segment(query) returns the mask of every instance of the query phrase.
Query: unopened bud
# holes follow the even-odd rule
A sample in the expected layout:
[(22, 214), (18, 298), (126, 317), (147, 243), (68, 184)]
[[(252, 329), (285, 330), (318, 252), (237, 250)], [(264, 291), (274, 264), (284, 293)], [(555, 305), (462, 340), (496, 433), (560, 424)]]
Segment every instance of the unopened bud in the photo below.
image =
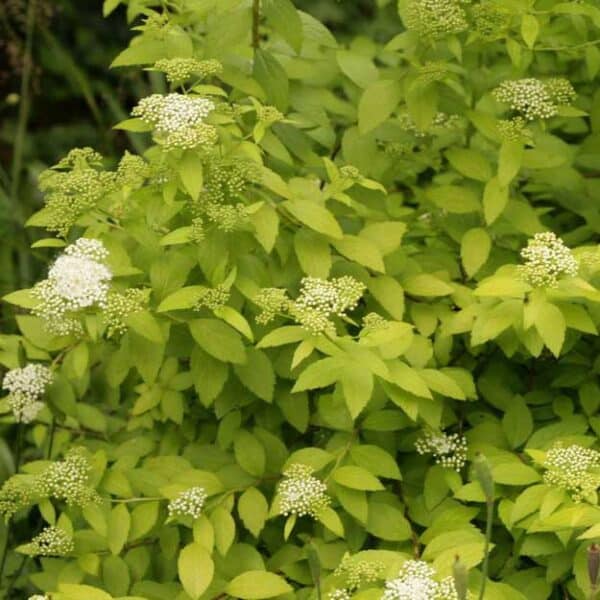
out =
[(588, 547), (587, 558), (588, 573), (591, 585), (595, 589), (598, 583), (598, 578), (600, 567), (600, 547), (595, 543)]
[(468, 591), (468, 571), (465, 565), (460, 560), (459, 556), (457, 554), (453, 566), (453, 577), (458, 600), (466, 600)]
[(494, 496), (494, 483), (489, 463), (484, 455), (478, 452), (473, 462), (475, 470), (476, 476), (482, 488), (488, 503), (493, 502)]

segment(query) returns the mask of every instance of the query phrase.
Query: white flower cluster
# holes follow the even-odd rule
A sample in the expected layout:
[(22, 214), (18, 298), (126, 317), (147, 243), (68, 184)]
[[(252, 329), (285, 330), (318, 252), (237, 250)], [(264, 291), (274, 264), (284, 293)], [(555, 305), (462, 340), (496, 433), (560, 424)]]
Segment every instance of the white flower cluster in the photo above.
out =
[(29, 597), (28, 600), (50, 600), (50, 598), (46, 595), (42, 595), (36, 594)]
[(458, 600), (458, 595), (452, 577), (448, 576), (440, 581), (435, 579), (436, 571), (424, 561), (414, 560), (408, 560), (403, 565), (397, 577), (386, 582), (382, 600)]
[(167, 149), (180, 148), (192, 148), (202, 145), (213, 145), (217, 139), (216, 128), (203, 122), (216, 107), (211, 100), (206, 98), (176, 93), (171, 93), (167, 95), (155, 94), (142, 99), (132, 111), (132, 116), (138, 117), (153, 127), (156, 137)]
[(204, 504), (207, 498), (206, 492), (204, 488), (196, 486), (182, 492), (175, 498), (169, 502), (168, 507), (169, 516), (173, 518), (178, 517), (190, 517), (195, 520), (201, 515)]
[(409, 0), (406, 11), (405, 22), (407, 29), (412, 30), (426, 38), (437, 39), (464, 31), (468, 25), (465, 12), (457, 0)]
[(575, 502), (579, 502), (586, 497), (594, 494), (600, 486), (600, 451), (574, 444), (566, 447), (558, 444), (547, 452), (544, 464), (546, 471), (544, 475), (544, 481), (549, 485), (558, 487), (568, 491)]
[(51, 526), (44, 529), (41, 533), (34, 537), (30, 543), (20, 547), (20, 552), (33, 556), (64, 556), (74, 552), (74, 542), (70, 535), (65, 531), (59, 528)]
[(351, 600), (352, 595), (347, 589), (343, 588), (336, 588), (328, 593), (327, 600)]
[(545, 81), (534, 78), (523, 78), (525, 79), (503, 81), (493, 92), (494, 97), (500, 102), (509, 105), (512, 110), (520, 113), (526, 120), (547, 119), (557, 115), (559, 105), (570, 104), (575, 97), (575, 93), (570, 83), (566, 79), (555, 78)]
[(38, 475), (33, 486), (34, 491), (41, 496), (63, 500), (69, 505), (85, 506), (90, 503), (98, 501), (99, 497), (95, 490), (91, 487), (89, 478), (91, 470), (91, 465), (87, 456), (82, 448), (73, 448), (67, 452), (63, 461), (54, 462)]
[(467, 441), (465, 437), (456, 433), (452, 434), (440, 433), (430, 431), (426, 433), (415, 442), (415, 447), (418, 453), (422, 455), (429, 454), (433, 455), (436, 463), (446, 468), (451, 468), (459, 471), (465, 465), (467, 458)]
[(108, 252), (100, 240), (81, 238), (67, 248), (51, 267), (47, 279), (37, 284), (33, 289), (33, 294), (40, 302), (32, 311), (44, 321), (48, 329), (58, 335), (78, 334), (81, 330), (81, 324), (71, 314), (96, 306), (104, 309), (106, 305), (112, 274), (105, 262), (108, 256)]
[(290, 314), (305, 328), (316, 334), (334, 330), (333, 323), (329, 320), (333, 316), (343, 317), (347, 312), (356, 308), (366, 288), (364, 284), (349, 276), (345, 276), (329, 280), (312, 277), (302, 278), (300, 294), (288, 309)]
[(301, 464), (293, 464), (283, 473), (284, 479), (279, 483), (278, 490), (280, 497), (280, 513), (285, 516), (292, 515), (303, 516), (307, 515), (316, 518), (321, 510), (328, 506), (331, 500), (326, 494), (327, 485), (312, 475), (313, 469), (309, 466)]
[(7, 372), (2, 383), (2, 388), (9, 391), (8, 402), (17, 422), (29, 423), (34, 420), (44, 405), (40, 400), (53, 379), (52, 371), (44, 365), (31, 363), (23, 368), (13, 369)]
[(315, 334), (324, 333), (335, 333), (335, 327), (330, 318), (334, 316), (343, 317), (347, 312), (356, 308), (366, 288), (364, 284), (350, 276), (345, 276), (329, 280), (312, 277), (306, 277), (301, 280), (300, 292), (296, 300), (289, 299), (285, 290), (278, 288), (266, 288), (260, 291), (254, 300), (261, 308), (262, 312), (257, 318), (257, 322), (265, 324), (271, 321), (277, 314), (286, 313), (311, 332)]
[(529, 239), (527, 247), (521, 249), (521, 257), (525, 260), (525, 264), (520, 266), (520, 271), (526, 281), (534, 287), (556, 287), (561, 276), (574, 277), (578, 272), (578, 264), (570, 249), (565, 245), (563, 241), (552, 232), (542, 232), (534, 235), (533, 239)]

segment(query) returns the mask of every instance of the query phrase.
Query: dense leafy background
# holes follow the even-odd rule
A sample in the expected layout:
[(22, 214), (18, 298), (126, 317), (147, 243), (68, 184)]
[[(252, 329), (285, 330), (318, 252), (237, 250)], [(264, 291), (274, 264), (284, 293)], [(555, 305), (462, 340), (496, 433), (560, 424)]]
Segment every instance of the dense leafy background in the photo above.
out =
[[(594, 3), (551, 0), (350, 2), (249, 0), (108, 1), (102, 6), (11, 2), (3, 23), (14, 64), (3, 76), (2, 190), (4, 233), (12, 232), (2, 250), (5, 329), (0, 339), (0, 361), (8, 371), (35, 361), (50, 366), (55, 377), (35, 422), (15, 424), (8, 399), (4, 399), (1, 510), (16, 506), (3, 528), (0, 590), (8, 599), (46, 593), (51, 600), (318, 597), (345, 588), (361, 600), (377, 599), (408, 557), (429, 561), (441, 578), (455, 574), (455, 557), (467, 568), (470, 597), (478, 598), (487, 571), (486, 600), (594, 599), (588, 548), (599, 539), (598, 463), (586, 474), (565, 470), (568, 483), (584, 482), (587, 492), (579, 499), (549, 476), (547, 452), (558, 444), (594, 449), (600, 428), (597, 349), (600, 206), (598, 201), (600, 102), (598, 91), (600, 10)], [(36, 309), (34, 286), (65, 246), (82, 237), (100, 238), (108, 250), (114, 295), (140, 289), (140, 301), (114, 332), (115, 317), (96, 305), (77, 315), (82, 327), (78, 335), (52, 336)], [(161, 58), (191, 58), (220, 60), (223, 71), (175, 91), (210, 96), (218, 106), (209, 119), (219, 139), (211, 148), (165, 149), (165, 139), (128, 114), (143, 96), (169, 92), (169, 82), (152, 67)], [(261, 319), (260, 291), (277, 287), (296, 300), (306, 277), (360, 282), (363, 297), (325, 332), (313, 333), (315, 315), (288, 301), (268, 323)], [(561, 275), (555, 286), (532, 286), (519, 268), (521, 248), (543, 230), (564, 238), (578, 264), (578, 276)], [(320, 513), (289, 520), (279, 514), (277, 489), (292, 464), (308, 465), (325, 485), (332, 504)], [(526, 78), (539, 93), (552, 78), (567, 78), (578, 96), (555, 94), (550, 117), (523, 121), (492, 93), (504, 82)], [(75, 446), (90, 466), (83, 488), (98, 495), (93, 503), (41, 485)], [(440, 432), (466, 438), (468, 461), (456, 472), (417, 452), (417, 439)], [(168, 502), (191, 486), (202, 487), (209, 496), (198, 519), (168, 519)], [(66, 556), (41, 557), (26, 544), (49, 524), (75, 541)], [(72, 146), (93, 146), (105, 159), (64, 162), (34, 184), (38, 174), (64, 156)], [(338, 568), (348, 552), (355, 569), (375, 570), (375, 578), (354, 586)], [(87, 205), (80, 190), (65, 200), (64, 180), (92, 176)], [(524, 106), (531, 111), (551, 99), (536, 97)], [(492, 508), (491, 545), (486, 543), (486, 523)], [(74, 218), (65, 218), (65, 206), (79, 206)], [(415, 12), (417, 6), (435, 6), (434, 12)]]

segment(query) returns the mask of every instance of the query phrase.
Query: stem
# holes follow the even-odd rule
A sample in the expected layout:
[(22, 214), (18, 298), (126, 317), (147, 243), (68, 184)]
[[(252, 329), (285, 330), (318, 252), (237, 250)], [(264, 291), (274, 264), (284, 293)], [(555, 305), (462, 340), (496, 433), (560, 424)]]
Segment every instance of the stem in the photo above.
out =
[[(18, 198), (23, 161), (24, 144), (29, 117), (31, 100), (32, 53), (33, 39), (35, 27), (36, 0), (29, 0), (26, 17), (26, 32), (25, 49), (23, 59), (23, 72), (21, 80), (20, 95), (21, 100), (13, 149), (13, 158), (11, 170), (10, 200), (14, 217), (22, 226), (24, 219), (24, 214)], [(19, 266), (22, 285), (29, 282), (29, 261), (26, 253), (20, 251)]]
[(48, 434), (48, 444), (46, 452), (46, 459), (49, 460), (51, 459), (53, 447), (54, 436), (56, 429), (56, 419), (53, 415), (52, 418)]
[(484, 560), (482, 570), (482, 582), (480, 591), (479, 600), (484, 600), (485, 590), (488, 576), (489, 564), (489, 549), (492, 533), (492, 529), (494, 510), (494, 503), (493, 499), (488, 499), (486, 503), (487, 504), (486, 527), (486, 532), (484, 550)]
[(252, 46), (255, 51), (259, 49), (260, 45), (259, 25), (260, 17), (260, 0), (253, 0), (252, 13)]

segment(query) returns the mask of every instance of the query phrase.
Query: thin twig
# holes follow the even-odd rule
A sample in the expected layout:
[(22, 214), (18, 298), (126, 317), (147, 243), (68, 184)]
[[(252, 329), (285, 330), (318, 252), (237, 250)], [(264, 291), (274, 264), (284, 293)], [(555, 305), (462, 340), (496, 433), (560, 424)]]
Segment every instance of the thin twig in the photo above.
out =
[(253, 0), (252, 15), (252, 46), (255, 51), (260, 48), (260, 35), (259, 31), (260, 13), (260, 0)]

